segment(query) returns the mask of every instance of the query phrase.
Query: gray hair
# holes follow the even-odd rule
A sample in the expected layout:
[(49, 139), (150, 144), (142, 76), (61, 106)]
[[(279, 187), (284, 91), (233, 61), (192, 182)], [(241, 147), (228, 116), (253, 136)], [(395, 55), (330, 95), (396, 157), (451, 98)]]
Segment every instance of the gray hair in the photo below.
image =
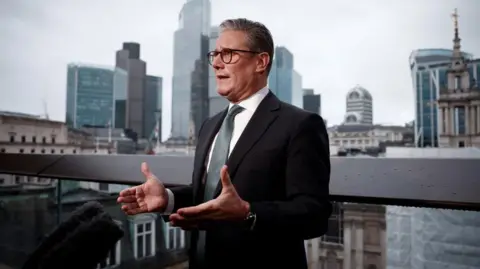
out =
[(265, 52), (269, 54), (270, 60), (267, 66), (266, 71), (268, 76), (271, 69), (273, 60), (274, 52), (274, 44), (272, 36), (268, 28), (263, 24), (259, 22), (253, 21), (243, 18), (238, 18), (236, 19), (230, 19), (223, 21), (220, 25), (220, 30), (223, 31), (228, 30), (232, 30), (241, 31), (245, 33), (247, 37), (247, 44), (252, 51)]

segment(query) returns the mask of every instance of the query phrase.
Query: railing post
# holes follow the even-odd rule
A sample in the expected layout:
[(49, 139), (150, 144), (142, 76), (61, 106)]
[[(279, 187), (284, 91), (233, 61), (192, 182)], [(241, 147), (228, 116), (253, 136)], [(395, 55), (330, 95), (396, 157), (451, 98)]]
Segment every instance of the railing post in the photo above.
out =
[(57, 186), (56, 190), (57, 192), (56, 198), (57, 206), (57, 225), (59, 225), (61, 221), (62, 203), (62, 198), (61, 200), (62, 192), (62, 181), (61, 179), (57, 179)]

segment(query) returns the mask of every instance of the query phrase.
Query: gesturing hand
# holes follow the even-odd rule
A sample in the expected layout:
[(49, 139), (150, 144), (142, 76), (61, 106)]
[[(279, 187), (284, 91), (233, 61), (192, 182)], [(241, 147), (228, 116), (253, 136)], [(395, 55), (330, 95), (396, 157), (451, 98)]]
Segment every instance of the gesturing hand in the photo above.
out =
[(221, 193), (217, 198), (196, 206), (178, 209), (177, 213), (170, 215), (170, 220), (174, 226), (187, 227), (191, 227), (196, 222), (204, 220), (243, 220), (247, 215), (250, 209), (249, 207), (249, 203), (241, 199), (231, 182), (226, 165), (221, 169), (221, 177), (222, 189)]
[(117, 200), (118, 203), (123, 203), (122, 210), (129, 215), (133, 215), (143, 213), (164, 211), (167, 205), (168, 199), (166, 190), (162, 182), (153, 174), (149, 171), (148, 165), (144, 162), (141, 166), (141, 170), (146, 179), (145, 183), (138, 186), (132, 187), (121, 191)]

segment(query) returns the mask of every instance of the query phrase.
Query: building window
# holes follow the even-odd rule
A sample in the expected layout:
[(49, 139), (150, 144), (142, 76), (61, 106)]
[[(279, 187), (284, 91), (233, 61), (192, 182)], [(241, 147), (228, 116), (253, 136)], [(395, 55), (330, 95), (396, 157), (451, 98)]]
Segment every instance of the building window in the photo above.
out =
[(55, 153), (55, 149), (51, 149), (51, 153), (54, 154)]
[(73, 154), (76, 154), (76, 150), (73, 150)]
[(64, 152), (63, 148), (62, 150), (61, 148), (60, 153), (63, 154)]
[(333, 210), (330, 218), (329, 219), (328, 226), (328, 230), (326, 234), (322, 237), (322, 241), (339, 244), (343, 244), (343, 213), (342, 204), (340, 203), (333, 203)]
[(26, 142), (26, 137), (25, 136), (21, 136), (21, 142), (24, 143)]
[(24, 153), (24, 149), (20, 149), (19, 152), (20, 153)]
[(181, 249), (185, 248), (185, 231), (178, 227), (172, 227), (169, 222), (165, 222), (164, 229), (165, 237), (164, 235), (166, 249), (171, 250)]
[(121, 256), (121, 240), (119, 240), (115, 245), (109, 252), (106, 259), (99, 263), (97, 267), (97, 269), (108, 268), (116, 266), (120, 264)]
[(31, 149), (31, 153), (35, 153), (35, 149)]
[(459, 89), (461, 88), (460, 81), (461, 81), (459, 76), (456, 76), (455, 79), (455, 89)]
[(1, 150), (0, 148), (0, 153), (6, 153), (6, 149), (2, 148)]
[(42, 137), (42, 143), (45, 144), (46, 144), (46, 137)]
[(10, 137), (10, 143), (14, 143), (15, 141), (15, 137), (16, 136), (12, 135)]
[(32, 143), (36, 143), (36, 137), (34, 135), (32, 138)]
[(51, 139), (52, 144), (55, 144), (56, 140), (56, 137), (54, 136), (52, 136)]
[(134, 227), (135, 228), (134, 247), (134, 257), (137, 259), (145, 258), (146, 257), (153, 256), (155, 252), (155, 221), (150, 221), (148, 222), (140, 223), (136, 223)]

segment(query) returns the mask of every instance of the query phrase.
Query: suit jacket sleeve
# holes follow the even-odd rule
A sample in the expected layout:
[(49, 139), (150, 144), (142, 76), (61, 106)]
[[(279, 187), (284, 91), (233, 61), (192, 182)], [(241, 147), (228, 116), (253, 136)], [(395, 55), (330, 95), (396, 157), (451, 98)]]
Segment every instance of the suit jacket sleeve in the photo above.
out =
[(328, 219), (333, 211), (329, 198), (330, 159), (328, 137), (323, 119), (319, 115), (311, 114), (300, 122), (299, 126), (291, 138), (288, 146), (285, 179), (286, 200), (278, 201), (252, 202), (250, 206), (251, 212), (256, 214), (255, 232), (280, 234), (297, 238), (308, 239), (318, 237), (326, 233), (328, 224)]
[[(170, 188), (169, 189), (173, 194), (174, 198), (172, 199), (174, 205), (171, 213), (175, 213), (179, 208), (189, 207), (194, 205), (193, 184), (194, 173), (192, 173), (192, 184), (191, 184), (187, 186), (182, 186)], [(198, 133), (197, 141), (200, 141), (201, 132), (205, 123), (208, 119), (204, 121), (203, 121), (202, 125), (201, 125), (199, 130)], [(163, 217), (165, 221), (169, 221), (169, 214), (163, 214), (162, 218)]]

